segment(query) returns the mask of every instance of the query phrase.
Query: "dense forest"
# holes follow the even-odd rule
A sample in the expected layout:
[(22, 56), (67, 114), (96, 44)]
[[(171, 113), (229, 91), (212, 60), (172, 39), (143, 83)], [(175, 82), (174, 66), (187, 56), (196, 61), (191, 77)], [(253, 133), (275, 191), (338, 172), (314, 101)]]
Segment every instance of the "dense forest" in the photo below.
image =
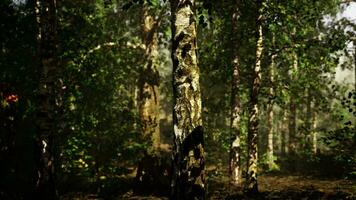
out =
[[(219, 199), (356, 199), (356, 21), (341, 15), (345, 9), (356, 6), (354, 0), (167, 0), (0, 0), (0, 200), (137, 199), (170, 199), (174, 200)], [(348, 75), (345, 81), (337, 77), (340, 72)]]

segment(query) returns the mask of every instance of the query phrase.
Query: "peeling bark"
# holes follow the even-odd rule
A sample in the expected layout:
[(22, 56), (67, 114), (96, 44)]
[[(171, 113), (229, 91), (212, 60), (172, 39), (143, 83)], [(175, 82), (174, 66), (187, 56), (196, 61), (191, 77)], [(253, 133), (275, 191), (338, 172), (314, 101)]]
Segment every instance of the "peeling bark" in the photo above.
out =
[(174, 130), (173, 153), (173, 172), (171, 186), (171, 199), (183, 200), (186, 199), (205, 199), (205, 173), (204, 175), (205, 166), (203, 134), (201, 111), (201, 98), (199, 82), (199, 69), (197, 63), (196, 23), (194, 10), (195, 0), (171, 0), (172, 20), (172, 49), (173, 71), (173, 91), (174, 99), (173, 120)]
[(258, 0), (258, 10), (259, 12), (257, 22), (257, 36), (256, 53), (256, 57), (254, 69), (253, 74), (253, 81), (250, 96), (250, 101), (248, 131), (248, 150), (247, 171), (246, 188), (247, 192), (254, 193), (258, 193), (257, 172), (257, 164), (258, 140), (259, 116), (258, 99), (260, 87), (261, 77), (261, 63), (263, 48), (263, 43), (262, 20), (262, 2)]
[(39, 93), (39, 103), (37, 119), (37, 123), (38, 131), (36, 139), (37, 148), (36, 155), (37, 171), (35, 197), (37, 199), (57, 199), (58, 197), (57, 191), (55, 185), (55, 164), (54, 139), (56, 135), (56, 130), (55, 121), (57, 110), (57, 103), (56, 99), (58, 90), (57, 85), (58, 62), (57, 53), (56, 6), (56, 0), (43, 0), (41, 1), (36, 1), (36, 8), (37, 20), (39, 31), (38, 37), (39, 53), (41, 63), (41, 73)]
[(148, 6), (146, 2), (143, 9), (143, 41), (145, 48), (145, 59), (146, 63), (141, 69), (139, 81), (139, 104), (138, 102), (139, 109), (139, 113), (142, 129), (142, 133), (143, 137), (149, 139), (153, 145), (149, 148), (149, 152), (153, 153), (158, 150), (160, 143), (159, 113), (159, 73), (157, 69), (158, 65), (158, 46), (157, 29), (158, 23), (155, 19), (149, 12)]

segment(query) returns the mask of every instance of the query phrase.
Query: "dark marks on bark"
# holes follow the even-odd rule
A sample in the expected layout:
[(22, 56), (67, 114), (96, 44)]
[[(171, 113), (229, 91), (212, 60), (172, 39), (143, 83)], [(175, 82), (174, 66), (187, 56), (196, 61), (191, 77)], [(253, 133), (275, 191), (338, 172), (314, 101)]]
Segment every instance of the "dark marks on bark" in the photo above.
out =
[(187, 51), (188, 53), (191, 49), (191, 45), (188, 43), (184, 45), (182, 49), (182, 57), (184, 60), (187, 54)]

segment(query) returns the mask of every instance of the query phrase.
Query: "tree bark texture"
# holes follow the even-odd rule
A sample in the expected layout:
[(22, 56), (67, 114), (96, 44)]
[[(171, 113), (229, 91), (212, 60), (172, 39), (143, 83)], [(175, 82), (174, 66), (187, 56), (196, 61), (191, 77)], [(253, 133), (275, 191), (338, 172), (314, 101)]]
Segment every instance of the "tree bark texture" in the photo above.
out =
[(356, 39), (353, 40), (354, 52), (354, 89), (356, 92)]
[(171, 186), (171, 199), (183, 200), (186, 199), (205, 199), (205, 181), (204, 174), (205, 166), (203, 132), (201, 112), (201, 96), (199, 82), (199, 69), (197, 63), (197, 48), (196, 35), (195, 0), (171, 0), (172, 20), (172, 49), (173, 71), (173, 90), (174, 100), (173, 119), (174, 131), (173, 154), (173, 172)]
[(37, 199), (57, 199), (58, 196), (55, 185), (55, 149), (54, 139), (56, 135), (56, 129), (55, 122), (57, 110), (57, 84), (58, 63), (57, 52), (56, 7), (56, 0), (38, 0), (36, 3), (36, 8), (37, 20), (39, 31), (38, 38), (41, 72), (39, 94), (39, 103), (37, 121), (38, 132), (36, 139), (37, 148), (36, 155), (37, 171), (35, 197)]
[(275, 61), (276, 55), (274, 54), (271, 59), (271, 63), (269, 71), (270, 84), (269, 93), (269, 101), (267, 107), (268, 116), (267, 114), (268, 120), (267, 118), (268, 131), (267, 158), (268, 168), (271, 170), (273, 168), (274, 164), (274, 159), (273, 138), (274, 134), (273, 121), (274, 115), (273, 108), (274, 102), (273, 100), (275, 95), (274, 88), (274, 75)]
[(261, 78), (261, 64), (263, 48), (263, 43), (262, 20), (262, 2), (257, 0), (258, 7), (257, 30), (256, 56), (252, 80), (253, 79), (250, 95), (249, 122), (248, 120), (248, 154), (247, 167), (246, 190), (249, 192), (254, 193), (258, 193), (257, 172), (257, 164), (258, 154), (257, 156), (258, 148), (258, 139), (259, 117), (258, 98), (259, 94)]
[(143, 137), (151, 141), (152, 145), (148, 152), (154, 153), (159, 147), (160, 143), (159, 111), (159, 73), (157, 69), (158, 67), (158, 45), (157, 30), (158, 22), (153, 15), (151, 15), (146, 2), (143, 7), (143, 41), (145, 48), (145, 65), (141, 68), (139, 82), (139, 113), (142, 129), (142, 133)]
[[(233, 44), (234, 54), (234, 58), (232, 63), (233, 71), (232, 77), (231, 100), (231, 116), (230, 123), (231, 133), (230, 156), (230, 174), (231, 180), (233, 184), (240, 184), (241, 182), (242, 175), (240, 154), (241, 152), (240, 136), (241, 106), (239, 93), (240, 81), (240, 60), (238, 52), (239, 45), (237, 43), (237, 39), (235, 39)], [(238, 7), (239, 3), (237, 0), (234, 10), (232, 14), (232, 20), (233, 34), (237, 34), (238, 30), (238, 17), (240, 14)]]

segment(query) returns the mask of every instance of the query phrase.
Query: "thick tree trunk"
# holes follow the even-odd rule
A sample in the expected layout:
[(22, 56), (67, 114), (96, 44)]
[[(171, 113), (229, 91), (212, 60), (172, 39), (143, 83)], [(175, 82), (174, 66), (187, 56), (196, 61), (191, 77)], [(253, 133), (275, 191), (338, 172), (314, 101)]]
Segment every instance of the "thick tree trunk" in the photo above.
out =
[(174, 132), (173, 165), (173, 175), (171, 185), (171, 199), (183, 200), (186, 199), (205, 199), (205, 181), (204, 174), (205, 166), (203, 134), (201, 111), (201, 96), (199, 82), (199, 69), (197, 63), (197, 57), (196, 53), (197, 49), (196, 35), (195, 4), (195, 0), (171, 0), (172, 20), (172, 49), (173, 71), (173, 85), (174, 103), (173, 116)]
[(41, 73), (39, 93), (38, 122), (37, 120), (38, 132), (36, 139), (37, 145), (36, 157), (37, 169), (35, 199), (57, 199), (58, 195), (55, 186), (55, 163), (54, 140), (56, 133), (55, 119), (57, 111), (56, 99), (58, 90), (56, 87), (58, 69), (57, 48), (56, 13), (56, 0), (43, 0), (41, 1), (36, 1), (36, 11), (39, 30), (38, 38), (39, 46), (39, 54), (41, 62)]
[(261, 63), (263, 47), (262, 19), (262, 2), (258, 0), (259, 8), (258, 6), (259, 15), (257, 21), (257, 36), (256, 53), (256, 57), (254, 69), (253, 74), (253, 81), (250, 96), (250, 101), (248, 131), (248, 153), (247, 168), (246, 191), (253, 193), (258, 193), (257, 174), (257, 164), (258, 154), (257, 156), (258, 148), (257, 150), (258, 142), (259, 115), (258, 100), (259, 92), (260, 88), (261, 76)]
[[(233, 47), (234, 45), (234, 57), (232, 65), (233, 69), (232, 81), (231, 102), (231, 116), (230, 123), (231, 133), (230, 156), (230, 174), (231, 180), (233, 184), (240, 184), (241, 182), (242, 174), (240, 156), (241, 151), (240, 142), (240, 115), (241, 109), (239, 92), (240, 82), (240, 64), (238, 52), (238, 46), (236, 38)], [(238, 30), (238, 26), (237, 22), (239, 13), (238, 6), (238, 2), (236, 8), (232, 14), (232, 18), (233, 34), (236, 34)]]
[(158, 46), (157, 29), (158, 23), (154, 16), (150, 15), (148, 7), (145, 2), (143, 10), (143, 42), (145, 46), (145, 59), (146, 63), (141, 69), (139, 81), (139, 113), (142, 129), (142, 133), (144, 138), (151, 140), (152, 144), (151, 148), (148, 149), (150, 153), (156, 152), (159, 147), (160, 143), (159, 112), (159, 73), (157, 69), (158, 65)]
[(271, 170), (274, 166), (273, 141), (273, 136), (274, 132), (273, 125), (273, 119), (274, 115), (273, 108), (274, 103), (273, 99), (275, 94), (274, 93), (274, 77), (275, 59), (276, 55), (272, 55), (270, 69), (269, 75), (270, 80), (269, 97), (269, 102), (267, 106), (268, 117), (267, 122), (268, 128), (267, 157), (268, 168)]

